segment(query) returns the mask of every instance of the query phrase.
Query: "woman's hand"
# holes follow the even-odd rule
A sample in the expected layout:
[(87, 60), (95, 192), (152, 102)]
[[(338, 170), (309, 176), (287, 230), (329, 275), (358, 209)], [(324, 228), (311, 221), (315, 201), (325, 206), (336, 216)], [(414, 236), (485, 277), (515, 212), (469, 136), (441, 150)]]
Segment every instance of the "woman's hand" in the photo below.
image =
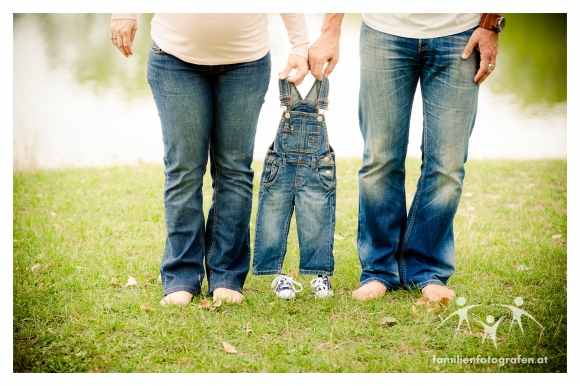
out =
[(292, 70), (292, 69), (296, 69), (296, 73), (292, 76), (288, 78), (288, 81), (293, 83), (297, 85), (301, 84), (305, 77), (309, 73), (308, 64), (308, 60), (303, 57), (298, 55), (290, 54), (286, 68), (281, 72), (279, 74), (279, 79), (285, 79)]
[(112, 42), (119, 50), (124, 56), (128, 57), (133, 54), (132, 47), (133, 42), (138, 27), (137, 25), (137, 21), (132, 19), (117, 19), (111, 20), (110, 27), (110, 38)]

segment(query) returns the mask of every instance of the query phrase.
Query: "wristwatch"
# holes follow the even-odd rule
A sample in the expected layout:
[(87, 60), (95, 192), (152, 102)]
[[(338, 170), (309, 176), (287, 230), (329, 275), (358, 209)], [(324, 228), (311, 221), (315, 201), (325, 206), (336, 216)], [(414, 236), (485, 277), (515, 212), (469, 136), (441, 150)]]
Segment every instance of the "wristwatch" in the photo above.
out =
[(491, 30), (497, 32), (502, 32), (505, 28), (506, 21), (504, 17), (501, 16), (501, 14), (487, 13), (483, 13), (480, 23), (479, 27)]

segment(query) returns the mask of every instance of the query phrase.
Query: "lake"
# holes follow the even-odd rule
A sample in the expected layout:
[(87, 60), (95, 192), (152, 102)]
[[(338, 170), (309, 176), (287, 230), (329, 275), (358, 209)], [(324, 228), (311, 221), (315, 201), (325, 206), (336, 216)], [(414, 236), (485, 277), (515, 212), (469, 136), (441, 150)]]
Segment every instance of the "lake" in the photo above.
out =
[[(13, 150), (14, 170), (149, 163), (162, 163), (163, 151), (159, 119), (146, 79), (146, 62), (150, 40), (149, 31), (150, 14), (141, 14), (134, 47), (135, 55), (129, 58), (122, 56), (109, 40), (109, 14), (16, 14), (14, 18), (13, 95)], [(502, 33), (496, 70), (480, 88), (478, 115), (470, 142), (469, 157), (473, 159), (506, 158), (514, 159), (567, 158), (567, 57), (566, 14), (507, 14), (507, 29)], [(330, 141), (338, 157), (361, 157), (363, 144), (358, 125), (358, 93), (359, 73), (358, 44), (361, 14), (347, 14), (342, 27), (340, 61), (330, 77), (330, 109), (326, 113)], [(277, 73), (284, 68), (290, 48), (285, 28), (278, 14), (268, 14), (272, 61), (272, 78), (258, 125), (254, 157), (261, 161), (274, 138), (281, 111), (278, 100)], [(412, 115), (408, 156), (419, 157), (422, 126), (422, 108), (418, 89)], [(318, 37), (323, 14), (306, 14), (311, 43)], [(302, 95), (306, 94), (315, 79), (309, 75), (299, 89)], [(546, 24), (543, 19), (554, 19)], [(529, 41), (536, 42), (531, 48)]]

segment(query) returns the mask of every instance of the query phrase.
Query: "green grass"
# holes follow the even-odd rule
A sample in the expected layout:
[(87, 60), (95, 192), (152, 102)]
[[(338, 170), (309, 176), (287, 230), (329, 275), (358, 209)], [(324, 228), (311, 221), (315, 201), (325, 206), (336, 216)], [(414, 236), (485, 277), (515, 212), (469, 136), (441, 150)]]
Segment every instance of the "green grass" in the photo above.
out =
[[(433, 313), (420, 306), (416, 315), (412, 312), (413, 303), (421, 297), (419, 292), (398, 290), (377, 301), (357, 302), (350, 295), (358, 286), (360, 267), (356, 251), (358, 188), (357, 172), (361, 160), (339, 160), (335, 255), (334, 298), (318, 302), (306, 289), (293, 301), (279, 301), (269, 287), (272, 277), (247, 276), (243, 305), (223, 305), (213, 312), (197, 308), (204, 296), (196, 296), (188, 307), (159, 307), (163, 289), (156, 280), (165, 239), (162, 166), (115, 167), (17, 173), (13, 175), (13, 372), (567, 372), (567, 211), (567, 161), (469, 161), (460, 205), (455, 221), (457, 269), (448, 284), (470, 304), (484, 305), (470, 311), (472, 334), (463, 326), (454, 339), (457, 317), (436, 329), (442, 320), (460, 307), (454, 302)], [(433, 364), (433, 356), (439, 357), (548, 357), (547, 364)], [(523, 317), (524, 336), (517, 325), (508, 333), (511, 311), (493, 304), (513, 305), (517, 296), (524, 298), (523, 308), (544, 326), (543, 331), (528, 318)], [(497, 349), (489, 338), (482, 341), (482, 327), (478, 322), (490, 315), (506, 318), (498, 328)], [(298, 266), (299, 253), (295, 225), (293, 225), (284, 269), (289, 272)], [(420, 160), (409, 159), (407, 189), (410, 203), (419, 171)], [(239, 354), (225, 353), (222, 341), (233, 345)], [(124, 286), (129, 275), (138, 278), (138, 286)], [(211, 183), (206, 175), (204, 194), (211, 198)], [(253, 236), (258, 189), (256, 184), (252, 225)], [(387, 315), (398, 320), (392, 325), (380, 323)], [(255, 182), (259, 180), (262, 164), (255, 163)], [(299, 274), (297, 280), (306, 285), (311, 278)], [(31, 271), (34, 264), (42, 264), (39, 273)], [(150, 311), (140, 309), (140, 305), (154, 308)]]

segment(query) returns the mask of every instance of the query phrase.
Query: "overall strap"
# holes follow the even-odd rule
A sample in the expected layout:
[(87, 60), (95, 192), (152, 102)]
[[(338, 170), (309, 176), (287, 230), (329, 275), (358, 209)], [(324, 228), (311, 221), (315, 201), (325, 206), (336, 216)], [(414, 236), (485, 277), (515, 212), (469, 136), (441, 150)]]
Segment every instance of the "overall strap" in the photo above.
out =
[(280, 106), (288, 109), (292, 107), (296, 103), (300, 102), (303, 99), (293, 83), (288, 82), (287, 78), (283, 79), (279, 79), (279, 90), (280, 94), (279, 96), (280, 102)]
[(329, 102), (328, 96), (329, 88), (329, 83), (328, 78), (324, 77), (322, 81), (316, 80), (313, 86), (305, 99), (311, 103), (311, 104), (316, 106), (317, 110), (327, 110)]

